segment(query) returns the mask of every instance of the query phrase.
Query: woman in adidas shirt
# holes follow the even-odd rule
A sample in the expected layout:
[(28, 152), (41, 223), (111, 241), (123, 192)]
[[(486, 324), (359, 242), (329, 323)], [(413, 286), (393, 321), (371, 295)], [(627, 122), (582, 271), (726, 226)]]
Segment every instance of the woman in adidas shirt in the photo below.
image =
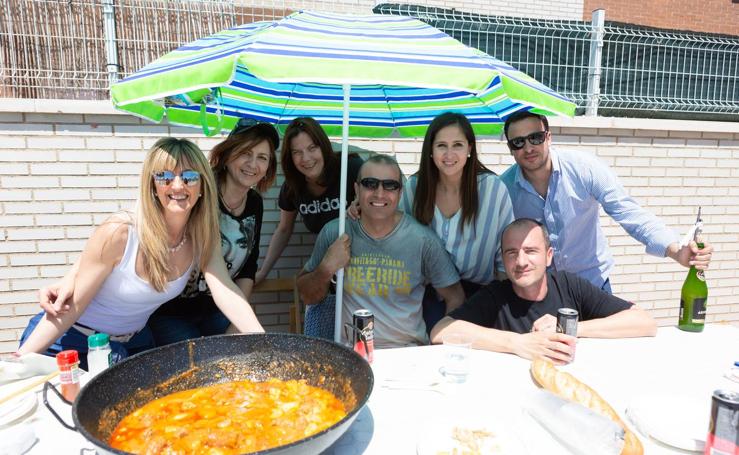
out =
[[(279, 195), (280, 221), (274, 232), (261, 268), (256, 275), (256, 284), (264, 279), (282, 254), (292, 235), (296, 218), (300, 214), (306, 229), (315, 234), (319, 233), (325, 224), (339, 216), (340, 172), (340, 154), (333, 152), (329, 138), (315, 119), (307, 117), (295, 118), (286, 129), (281, 148), (281, 164), (285, 179)], [(306, 315), (306, 334), (325, 337), (333, 339), (333, 308), (329, 308), (330, 303), (327, 302), (309, 306)], [(348, 156), (347, 201), (354, 200), (354, 182), (363, 161), (356, 153)]]

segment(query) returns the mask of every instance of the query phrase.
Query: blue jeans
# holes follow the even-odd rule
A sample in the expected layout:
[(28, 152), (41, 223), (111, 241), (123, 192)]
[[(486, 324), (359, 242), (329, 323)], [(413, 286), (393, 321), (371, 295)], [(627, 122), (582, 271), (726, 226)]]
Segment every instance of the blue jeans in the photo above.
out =
[(148, 324), (153, 335), (156, 346), (161, 346), (198, 337), (222, 334), (226, 332), (230, 322), (221, 311), (217, 310), (205, 314), (199, 313), (195, 313), (186, 315), (154, 314), (150, 317)]
[[(58, 353), (62, 351), (71, 349), (77, 351), (79, 355), (81, 368), (87, 371), (87, 356), (88, 346), (87, 339), (88, 337), (73, 327), (71, 327), (46, 350), (43, 354), (54, 357)], [(109, 342), (112, 350), (111, 358), (114, 364), (129, 356), (150, 349), (154, 348), (154, 340), (148, 327), (145, 327), (135, 335), (127, 342), (123, 343), (114, 341)], [(21, 336), (20, 345), (22, 346), (44, 316), (45, 312), (41, 312), (30, 320), (28, 325)]]
[(322, 338), (333, 341), (334, 337), (335, 311), (335, 295), (329, 293), (320, 303), (311, 305), (306, 305), (306, 311), (304, 325), (304, 334), (307, 336)]
[(601, 288), (601, 289), (609, 294), (612, 294), (612, 289), (610, 284), (610, 280), (609, 278), (605, 280), (605, 281)]
[[(440, 297), (432, 285), (427, 285), (423, 298), (423, 318), (426, 325), (426, 330), (429, 335), (434, 325), (442, 319), (446, 314), (446, 303)], [(469, 299), (472, 295), (480, 289), (483, 285), (464, 280), (460, 281), (465, 294), (465, 299)]]

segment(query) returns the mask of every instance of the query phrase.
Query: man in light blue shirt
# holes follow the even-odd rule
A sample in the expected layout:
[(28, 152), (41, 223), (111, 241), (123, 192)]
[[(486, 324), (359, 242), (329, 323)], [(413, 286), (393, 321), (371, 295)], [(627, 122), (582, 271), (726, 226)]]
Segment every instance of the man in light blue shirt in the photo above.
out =
[(500, 177), (508, 188), (516, 218), (529, 218), (537, 220), (546, 226), (554, 252), (552, 266), (557, 270), (575, 273), (610, 293), (609, 275), (615, 263), (600, 225), (598, 210), (600, 206), (634, 238), (645, 245), (647, 253), (659, 257), (668, 256), (687, 268), (693, 264), (699, 269), (707, 269), (713, 249), (707, 242), (702, 250), (693, 242), (686, 246), (680, 247), (678, 234), (652, 214), (641, 207), (628, 195), (615, 174), (599, 159), (586, 153), (554, 150), (551, 146), (551, 135), (546, 117), (526, 111), (508, 117), (504, 128), (510, 151), (516, 162)]

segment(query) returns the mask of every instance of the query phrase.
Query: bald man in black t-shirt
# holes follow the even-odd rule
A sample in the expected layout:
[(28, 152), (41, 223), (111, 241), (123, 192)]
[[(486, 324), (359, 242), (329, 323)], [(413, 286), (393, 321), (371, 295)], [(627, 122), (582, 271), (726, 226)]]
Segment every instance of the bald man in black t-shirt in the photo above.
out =
[(578, 336), (608, 338), (651, 336), (656, 335), (656, 323), (650, 315), (632, 304), (599, 289), (587, 281), (571, 273), (548, 271), (553, 255), (545, 228), (535, 220), (519, 219), (510, 224), (503, 232), (501, 244), (503, 261), (508, 279), (491, 283), (481, 289), (462, 305), (436, 324), (431, 333), (432, 343), (441, 343), (445, 334), (462, 332), (471, 335), (475, 340), (472, 347), (494, 351), (513, 353), (527, 359), (544, 356), (558, 363), (571, 362), (576, 338), (556, 332), (556, 315), (559, 308), (572, 308), (579, 312)]

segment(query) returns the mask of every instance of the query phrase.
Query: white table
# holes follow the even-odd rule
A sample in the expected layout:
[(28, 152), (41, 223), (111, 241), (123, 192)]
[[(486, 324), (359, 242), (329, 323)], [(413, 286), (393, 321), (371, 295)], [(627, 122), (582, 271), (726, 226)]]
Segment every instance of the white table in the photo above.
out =
[[(521, 415), (521, 401), (536, 388), (529, 374), (530, 362), (512, 355), (473, 350), (471, 370), (466, 383), (459, 385), (445, 385), (443, 394), (421, 390), (392, 390), (381, 387), (387, 378), (409, 378), (422, 383), (442, 379), (438, 371), (443, 361), (444, 346), (427, 346), (376, 351), (374, 365), (375, 387), (370, 400), (348, 432), (325, 453), (329, 455), (378, 454), (415, 454), (418, 439), (433, 419), (453, 419), (461, 413), (489, 416), (493, 419), (502, 419), (515, 430), (516, 419), (508, 417)], [(631, 399), (640, 394), (665, 393), (678, 395), (686, 393), (705, 398), (707, 410), (714, 390), (720, 388), (739, 389), (739, 385), (722, 376), (739, 358), (739, 328), (726, 325), (708, 325), (702, 334), (684, 333), (674, 328), (660, 328), (657, 337), (613, 340), (579, 339), (575, 362), (562, 368), (592, 387), (627, 421), (624, 412)], [(40, 402), (37, 412), (30, 421), (40, 439), (29, 454), (67, 453), (85, 453), (91, 446), (83, 437), (62, 427)], [(523, 438), (528, 452), (537, 453), (551, 442), (543, 431), (533, 434), (527, 430)], [(671, 454), (680, 452), (640, 435), (647, 454)], [(63, 412), (71, 420), (70, 407), (58, 406)]]
[[(419, 383), (429, 382), (430, 378), (441, 378), (437, 370), (443, 361), (443, 345), (377, 351), (373, 368), (375, 375), (375, 388), (369, 402), (349, 431), (328, 450), (327, 454), (415, 454), (418, 438), (427, 436), (429, 422), (437, 418), (455, 419), (455, 414), (489, 415), (492, 421), (521, 415), (521, 401), (536, 388), (529, 374), (530, 362), (512, 355), (473, 350), (471, 372), (465, 384), (447, 386), (444, 394), (426, 391), (390, 390), (381, 387), (385, 379), (409, 376), (418, 378)], [(706, 432), (712, 392), (718, 388), (738, 390), (739, 385), (723, 376), (739, 358), (739, 329), (728, 325), (710, 325), (700, 334), (682, 332), (675, 327), (660, 328), (657, 337), (618, 340), (582, 339), (578, 341), (575, 362), (562, 368), (593, 388), (616, 410), (625, 422), (629, 422), (624, 413), (631, 400), (642, 394), (687, 394), (703, 398), (706, 404)], [(521, 429), (516, 419), (505, 422), (523, 434), (518, 435), (529, 453), (555, 453), (547, 433)], [(647, 454), (687, 453), (666, 446), (638, 433)], [(674, 412), (681, 412), (677, 405)]]

